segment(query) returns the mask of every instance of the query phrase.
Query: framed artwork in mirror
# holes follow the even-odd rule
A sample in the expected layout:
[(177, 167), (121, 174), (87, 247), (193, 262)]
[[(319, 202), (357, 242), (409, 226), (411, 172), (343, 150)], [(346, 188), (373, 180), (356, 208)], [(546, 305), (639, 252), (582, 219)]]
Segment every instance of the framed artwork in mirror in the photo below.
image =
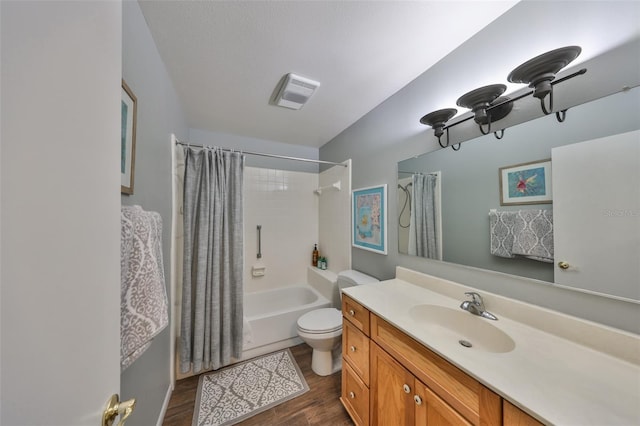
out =
[(537, 161), (518, 164), (499, 168), (500, 190), (500, 202), (501, 206), (510, 205), (545, 204), (552, 203), (551, 174), (551, 159), (547, 159)]
[(129, 87), (123, 79), (122, 82), (121, 113), (121, 193), (130, 195), (133, 194), (134, 184), (135, 156), (136, 134), (137, 99)]
[(352, 191), (352, 246), (385, 255), (387, 254), (387, 184), (369, 187)]

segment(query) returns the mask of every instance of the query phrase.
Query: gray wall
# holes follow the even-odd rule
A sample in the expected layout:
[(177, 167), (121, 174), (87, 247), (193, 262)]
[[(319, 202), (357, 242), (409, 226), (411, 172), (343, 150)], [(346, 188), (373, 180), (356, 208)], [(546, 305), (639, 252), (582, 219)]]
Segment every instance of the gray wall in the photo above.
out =
[[(121, 204), (126, 205), (140, 204), (144, 209), (159, 212), (163, 220), (163, 255), (166, 285), (169, 298), (171, 215), (171, 163), (170, 134), (174, 133), (180, 138), (185, 138), (188, 133), (186, 122), (179, 100), (152, 38), (137, 2), (127, 0), (123, 5), (123, 77), (137, 98), (137, 126), (134, 195), (121, 195)], [(169, 326), (156, 337), (148, 350), (121, 374), (121, 399), (137, 398), (136, 410), (127, 421), (127, 425), (149, 426), (157, 423), (170, 383), (170, 350), (171, 346)]]
[[(449, 82), (452, 71), (468, 66), (470, 57), (473, 63), (480, 52), (487, 53), (487, 45), (497, 49), (496, 44), (508, 45), (508, 39), (501, 24), (502, 17), (362, 118), (320, 149), (320, 159), (331, 161), (343, 161), (349, 158), (353, 159), (353, 189), (387, 183), (389, 188), (389, 200), (397, 200), (396, 183), (397, 162), (439, 148), (432, 130), (424, 126), (419, 132), (415, 130), (420, 115), (414, 112), (421, 97), (428, 97), (430, 93), (438, 93), (439, 87)], [(397, 226), (389, 226), (389, 254), (384, 256), (352, 248), (352, 267), (385, 280), (394, 276), (396, 266), (401, 266), (453, 280), (490, 292), (521, 300), (630, 331), (639, 332), (638, 305), (556, 287), (545, 282), (399, 254), (397, 248)], [(575, 140), (586, 140), (640, 128), (640, 106), (638, 88), (594, 103), (584, 109), (590, 111), (581, 117), (578, 108), (570, 109), (565, 124), (556, 123), (554, 117), (545, 117), (536, 121), (545, 121), (549, 128), (537, 136), (544, 139), (551, 130), (567, 125), (576, 129)], [(591, 76), (625, 67), (637, 76), (637, 48), (630, 55), (621, 55), (621, 61), (608, 60), (599, 67), (591, 67), (588, 72)], [(503, 140), (505, 151), (513, 149), (519, 129), (508, 129)], [(389, 223), (395, 223), (398, 212), (394, 201), (388, 205)], [(511, 14), (523, 13), (520, 4), (506, 14), (506, 22), (517, 22)], [(460, 145), (463, 151), (476, 142), (470, 141)], [(563, 84), (567, 88), (576, 79)], [(541, 23), (539, 31), (547, 31)], [(619, 84), (616, 90), (620, 90), (624, 84)], [(494, 138), (490, 135), (483, 138)]]

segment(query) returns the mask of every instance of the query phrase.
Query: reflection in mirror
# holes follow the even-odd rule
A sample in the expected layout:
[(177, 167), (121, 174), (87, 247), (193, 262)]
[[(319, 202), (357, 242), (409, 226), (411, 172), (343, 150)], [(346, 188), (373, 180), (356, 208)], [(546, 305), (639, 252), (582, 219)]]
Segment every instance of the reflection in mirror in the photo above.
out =
[[(554, 274), (563, 273), (555, 264), (566, 259), (538, 259), (534, 256), (508, 254), (504, 256), (497, 255), (492, 239), (490, 217), (490, 212), (519, 212), (552, 221), (554, 207), (561, 205), (555, 197), (550, 205), (546, 200), (535, 204), (524, 204), (536, 198), (511, 199), (506, 204), (500, 190), (500, 170), (519, 170), (518, 166), (533, 162), (542, 165), (550, 158), (554, 171), (554, 151), (559, 147), (632, 131), (638, 129), (637, 116), (640, 103), (640, 88), (636, 87), (571, 109), (571, 117), (561, 124), (547, 116), (512, 127), (504, 139), (498, 140), (490, 135), (480, 137), (462, 144), (461, 150), (439, 149), (398, 163), (398, 185), (405, 189), (398, 189), (399, 237), (399, 252), (406, 254), (412, 254), (453, 263), (506, 273), (554, 283)], [(436, 216), (441, 219), (433, 238), (441, 248), (437, 256), (425, 255), (410, 247), (411, 225), (417, 218), (412, 220), (405, 204), (411, 205), (410, 211), (419, 211), (424, 204), (417, 201), (414, 176), (426, 176), (437, 173), (441, 190), (436, 209), (442, 212)], [(623, 241), (631, 240), (631, 251), (637, 246), (640, 212), (636, 206), (640, 195), (635, 187), (634, 191), (626, 192), (618, 204), (625, 211), (631, 212), (625, 217), (628, 233), (635, 232), (633, 238), (607, 234), (606, 240), (620, 247)], [(589, 291), (640, 301), (636, 282), (615, 283), (616, 278), (584, 288)], [(614, 249), (604, 249), (600, 241), (594, 241), (587, 235), (568, 235), (567, 238), (579, 246), (591, 246), (597, 250), (602, 261), (597, 267), (606, 268), (605, 251)], [(611, 164), (607, 157), (599, 154), (599, 173), (608, 174), (606, 167), (619, 168), (619, 163)], [(589, 212), (600, 216), (616, 207), (591, 204)], [(576, 187), (575, 191), (586, 195), (589, 200), (603, 199), (598, 193), (589, 193), (589, 187)], [(638, 156), (624, 147), (627, 157), (634, 157), (636, 169), (640, 168)], [(554, 174), (546, 175), (548, 188), (555, 187)], [(629, 262), (626, 268), (637, 269), (637, 262)], [(608, 274), (612, 277), (623, 276), (621, 270)], [(636, 135), (632, 146), (640, 146), (640, 139)], [(609, 152), (619, 151), (612, 141)], [(507, 218), (505, 228), (515, 227)], [(421, 235), (429, 235), (429, 231), (420, 231)], [(553, 249), (553, 240), (547, 248)], [(435, 208), (429, 204), (427, 210)], [(407, 195), (413, 197), (407, 202)], [(580, 287), (579, 283), (570, 286)], [(566, 273), (572, 273), (571, 268)]]
[[(441, 185), (441, 179), (440, 172), (424, 173), (399, 170), (398, 187), (398, 204), (400, 208), (398, 221), (400, 240), (405, 246), (408, 254), (442, 261), (441, 230), (441, 203), (440, 199)], [(411, 175), (401, 179), (400, 175)]]

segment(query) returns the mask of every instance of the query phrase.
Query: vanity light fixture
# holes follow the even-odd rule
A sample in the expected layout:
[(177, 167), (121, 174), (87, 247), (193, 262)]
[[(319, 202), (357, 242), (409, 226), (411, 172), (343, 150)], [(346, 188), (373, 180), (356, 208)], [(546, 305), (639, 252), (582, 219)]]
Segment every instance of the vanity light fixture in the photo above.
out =
[[(445, 124), (456, 114), (457, 110), (452, 108), (437, 110), (424, 116), (419, 120), (422, 124), (431, 126), (440, 146), (444, 148), (449, 146), (449, 129), (472, 118), (479, 126), (481, 133), (485, 135), (491, 132), (491, 123), (500, 120), (505, 117), (512, 111), (514, 102), (530, 95), (540, 99), (541, 107), (544, 114), (549, 116), (553, 111), (553, 86), (587, 72), (586, 67), (559, 79), (555, 79), (556, 74), (576, 58), (581, 52), (581, 48), (577, 46), (568, 46), (544, 53), (524, 63), (512, 71), (507, 78), (509, 82), (529, 84), (532, 90), (513, 98), (502, 96), (507, 87), (502, 84), (495, 84), (482, 87), (471, 91), (460, 97), (456, 102), (458, 106), (471, 109), (475, 114), (449, 124)], [(555, 113), (558, 122), (563, 122), (566, 117), (566, 109)], [(499, 132), (494, 132), (495, 138), (500, 139), (504, 136), (504, 128)], [(447, 131), (447, 143), (443, 144), (440, 137)], [(457, 146), (450, 145), (456, 151), (460, 149), (460, 142)], [(548, 95), (549, 103), (548, 109), (545, 101)]]
[[(492, 85), (484, 86), (466, 93), (457, 100), (456, 104), (459, 106), (471, 109), (474, 114), (474, 120), (479, 126), (481, 133), (485, 135), (489, 133), (491, 129), (491, 113), (487, 110), (495, 100), (506, 91), (506, 86), (503, 84), (494, 84)], [(485, 131), (482, 124), (488, 124), (487, 130)]]
[[(540, 99), (541, 109), (545, 115), (551, 114), (553, 110), (553, 90), (552, 83), (557, 73), (575, 59), (581, 52), (581, 47), (577, 46), (568, 46), (544, 53), (522, 64), (516, 68), (508, 75), (507, 80), (513, 83), (520, 83), (527, 84), (534, 89), (533, 96)], [(557, 118), (560, 122), (564, 121), (564, 115), (567, 110), (563, 110), (561, 115), (556, 113)], [(546, 106), (544, 98), (549, 97), (549, 107)]]

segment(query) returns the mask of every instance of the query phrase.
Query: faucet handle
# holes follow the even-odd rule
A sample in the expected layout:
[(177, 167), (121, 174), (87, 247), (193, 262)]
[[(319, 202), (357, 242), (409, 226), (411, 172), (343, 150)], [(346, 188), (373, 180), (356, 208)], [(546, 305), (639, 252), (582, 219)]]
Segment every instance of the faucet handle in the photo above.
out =
[(477, 293), (475, 292), (465, 292), (465, 296), (470, 296), (472, 303), (476, 304), (477, 305), (483, 310), (484, 310), (484, 305), (482, 297)]

